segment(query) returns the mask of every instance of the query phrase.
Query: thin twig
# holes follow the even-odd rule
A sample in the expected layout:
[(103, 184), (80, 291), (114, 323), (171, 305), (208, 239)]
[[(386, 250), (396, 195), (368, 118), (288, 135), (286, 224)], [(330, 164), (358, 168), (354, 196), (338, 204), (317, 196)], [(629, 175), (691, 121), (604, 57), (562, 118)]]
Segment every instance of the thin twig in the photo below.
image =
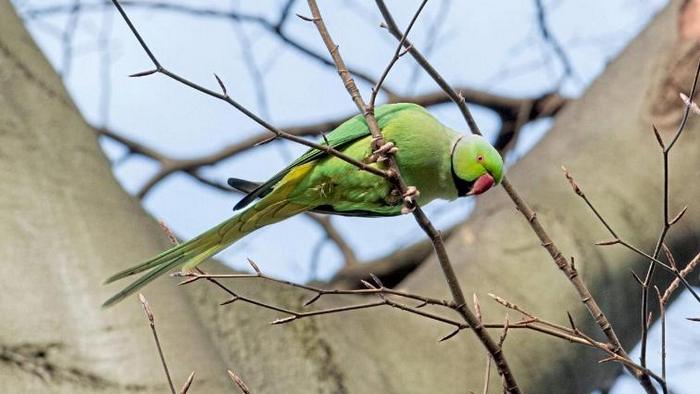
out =
[[(160, 182), (167, 177), (177, 172), (183, 172), (208, 186), (227, 191), (230, 189), (199, 176), (198, 170), (224, 161), (261, 144), (275, 139), (270, 137), (269, 131), (264, 131), (223, 147), (214, 152), (193, 158), (183, 159), (175, 159), (153, 148), (127, 138), (115, 131), (104, 128), (97, 128), (96, 132), (124, 145), (130, 153), (141, 155), (156, 161), (160, 167), (158, 171), (148, 179), (135, 194), (142, 199)], [(497, 95), (461, 86), (458, 90), (463, 94), (465, 101), (487, 108), (497, 113), (504, 124), (493, 146), (502, 150), (514, 137), (514, 132), (510, 126), (534, 120), (553, 116), (570, 101), (551, 91), (537, 98), (514, 98)], [(329, 120), (312, 124), (290, 126), (282, 128), (287, 133), (300, 137), (317, 136), (334, 129), (352, 115), (346, 115)], [(409, 97), (392, 97), (387, 102), (411, 102), (426, 107), (431, 107), (451, 100), (442, 90)], [(531, 111), (520, 111), (524, 107), (531, 107)]]
[(368, 104), (369, 108), (374, 108), (377, 96), (381, 88), (389, 73), (400, 57), (404, 55), (406, 52), (403, 48), (403, 44), (421, 12), (427, 3), (428, 0), (423, 0), (411, 20), (406, 29), (402, 35), (402, 39), (400, 40), (391, 60), (385, 68), (378, 81), (372, 89), (371, 95)]
[[(321, 289), (267, 277), (256, 268), (257, 274), (208, 274), (200, 270), (192, 274), (175, 274), (174, 276), (190, 277), (180, 284), (189, 284), (201, 279), (208, 280), (228, 294), (230, 298), (220, 304), (228, 305), (239, 301), (252, 304), (265, 309), (283, 313), (288, 316), (274, 320), (272, 324), (286, 324), (298, 320), (315, 316), (343, 313), (361, 309), (367, 309), (387, 306), (453, 326), (455, 330), (440, 339), (440, 343), (453, 337), (463, 330), (470, 329), (470, 326), (459, 321), (426, 311), (422, 309), (425, 305), (443, 306), (458, 311), (458, 306), (448, 302), (429, 298), (420, 295), (402, 292), (380, 287), (367, 283), (368, 289), (364, 291), (331, 290)], [(372, 294), (379, 297), (379, 301), (311, 311), (297, 311), (264, 302), (240, 295), (227, 287), (218, 279), (239, 279), (246, 278), (268, 279), (283, 285), (313, 291), (320, 291), (326, 294), (367, 295)], [(591, 343), (591, 340), (578, 336), (575, 331), (563, 326), (537, 318), (499, 297), (491, 296), (504, 302), (526, 316), (523, 320), (515, 323), (482, 323), (483, 328), (488, 329), (520, 329), (528, 329), (567, 341), (597, 348), (612, 347), (604, 343), (597, 342)], [(395, 296), (422, 301), (416, 307), (394, 301), (388, 296)], [(318, 294), (305, 302), (304, 306), (308, 306), (319, 299)], [(502, 334), (498, 343), (502, 344), (502, 340), (506, 338)]]
[[(242, 296), (229, 289), (217, 279), (252, 278), (267, 279), (261, 276), (248, 274), (218, 275), (210, 275), (199, 270), (198, 274), (183, 282), (183, 284), (188, 284), (202, 278), (210, 281), (230, 295), (230, 299), (221, 304), (230, 304), (236, 301), (243, 301), (270, 310), (287, 314), (287, 317), (274, 320), (272, 324), (285, 324), (301, 319), (315, 316), (342, 313), (355, 310), (379, 307), (384, 305), (454, 326), (455, 330), (438, 341), (444, 341), (453, 337), (463, 330), (471, 328), (463, 323), (419, 309), (427, 303), (422, 303), (416, 307), (396, 302), (388, 298), (384, 294), (376, 293), (381, 299), (376, 302), (324, 309), (310, 312), (298, 312)], [(528, 329), (568, 341), (602, 350), (610, 355), (606, 361), (613, 361), (622, 363), (632, 369), (643, 372), (647, 370), (638, 365), (615, 354), (612, 350), (615, 346), (605, 343), (596, 341), (579, 331), (572, 322), (570, 328), (541, 319), (524, 310), (518, 306), (500, 297), (490, 294), (490, 296), (503, 305), (524, 315), (524, 319), (515, 323), (511, 323), (507, 320), (503, 323), (488, 323), (482, 324), (485, 329), (502, 329), (502, 333), (499, 339), (498, 346), (502, 346), (508, 329)], [(306, 286), (280, 280), (274, 280), (281, 284), (304, 289)], [(261, 274), (259, 268), (251, 262), (257, 274)], [(411, 299), (422, 299), (422, 296), (412, 295)], [(368, 282), (369, 289), (379, 290)], [(364, 294), (360, 292), (350, 292), (349, 294)], [(458, 306), (454, 305), (450, 309), (457, 310)], [(309, 302), (314, 302), (316, 298), (312, 298)], [(336, 290), (329, 291), (335, 295)]]
[(222, 92), (216, 92), (191, 81), (173, 72), (166, 68), (160, 63), (142, 37), (131, 21), (118, 0), (111, 0), (148, 56), (155, 67), (155, 69), (131, 75), (134, 77), (140, 77), (160, 73), (182, 84), (207, 95), (225, 102), (232, 106), (252, 120), (272, 133), (276, 138), (280, 138), (295, 142), (326, 153), (332, 155), (353, 165), (363, 170), (385, 178), (390, 177), (385, 171), (357, 160), (327, 145), (319, 144), (314, 143), (295, 135), (283, 131), (278, 129), (243, 106), (228, 95), (227, 90), (221, 79), (215, 75)]
[(553, 51), (559, 60), (563, 68), (563, 72), (557, 84), (557, 85), (561, 85), (566, 78), (574, 76), (574, 68), (569, 58), (559, 42), (550, 29), (544, 5), (542, 0), (535, 0), (537, 20), (540, 33), (543, 39), (549, 43)]
[(647, 254), (637, 247), (622, 238), (614, 231), (612, 227), (602, 215), (583, 191), (581, 187), (577, 184), (569, 171), (565, 167), (561, 167), (566, 178), (572, 187), (576, 195), (583, 199), (586, 204), (603, 225), (614, 238), (613, 240), (600, 242), (598, 245), (605, 246), (619, 244), (650, 260), (652, 264), (659, 266), (676, 276), (676, 280), (680, 281), (690, 292), (700, 303), (700, 297), (686, 280), (675, 267), (665, 264), (657, 259), (658, 253), (653, 256)]
[[(273, 22), (261, 16), (257, 15), (214, 8), (198, 7), (171, 2), (157, 1), (148, 1), (120, 0), (121, 4), (128, 7), (148, 10), (165, 11), (187, 15), (195, 17), (224, 19), (234, 22), (252, 23), (262, 28), (288, 46), (311, 59), (316, 61), (326, 66), (333, 67), (334, 65), (329, 59), (296, 39), (284, 30), (284, 24), (290, 14), (291, 0), (283, 7), (278, 21)], [(21, 16), (30, 19), (37, 20), (42, 17), (49, 17), (66, 13), (73, 14), (74, 5), (58, 4), (48, 6), (31, 8), (24, 11)], [(111, 6), (111, 0), (103, 0), (98, 2), (78, 2), (77, 11), (98, 11), (105, 7)], [(349, 68), (349, 72), (370, 85), (376, 84), (374, 78), (358, 69)], [(387, 87), (383, 87), (384, 91), (392, 97), (396, 96), (395, 92)]]
[(142, 305), (150, 326), (152, 333), (157, 349), (168, 383), (170, 390), (172, 394), (176, 394), (176, 392), (168, 367), (167, 363), (164, 356), (160, 342), (155, 325), (155, 321), (154, 316), (147, 301), (143, 295), (144, 294), (139, 293), (139, 300)]
[[(460, 330), (469, 327), (462, 323), (418, 309), (426, 302), (421, 303), (417, 308), (394, 302), (382, 294), (390, 294), (388, 289), (371, 288), (367, 290), (377, 290), (374, 294), (381, 296), (379, 301), (318, 310), (305, 312), (299, 312), (243, 296), (230, 289), (217, 279), (224, 278), (256, 278), (267, 279), (266, 277), (254, 275), (234, 276), (210, 275), (198, 269), (196, 275), (180, 284), (188, 284), (200, 279), (204, 279), (212, 283), (230, 295), (230, 299), (221, 303), (221, 305), (228, 305), (238, 301), (248, 303), (266, 309), (286, 314), (287, 317), (274, 320), (271, 324), (275, 325), (288, 323), (296, 320), (314, 316), (341, 313), (361, 309), (375, 308), (386, 305), (455, 326)], [(294, 283), (270, 278), (271, 280), (284, 285), (315, 291), (318, 289)], [(329, 290), (328, 294), (365, 294), (360, 292), (339, 290)], [(305, 302), (305, 307), (316, 301), (319, 297), (318, 295)], [(412, 295), (407, 297), (422, 300), (426, 297)], [(397, 295), (405, 296), (406, 294), (397, 291)], [(491, 328), (500, 327), (495, 325)]]
[(659, 289), (655, 285), (655, 289), (657, 294), (657, 298), (659, 305), (660, 314), (659, 318), (661, 321), (661, 356), (662, 373), (662, 377), (666, 382), (666, 359), (667, 355), (666, 348), (666, 327), (665, 306), (663, 302), (661, 294)]
[(81, 14), (80, 11), (81, 0), (73, 0), (72, 4), (70, 7), (69, 14), (62, 35), (62, 43), (63, 51), (61, 61), (62, 62), (59, 73), (61, 77), (65, 80), (69, 77), (72, 68), (71, 68), (74, 55), (73, 52), (73, 41), (76, 30), (77, 31)]
[[(655, 265), (653, 262), (659, 255), (666, 236), (671, 226), (679, 220), (684, 210), (672, 220), (670, 218), (669, 209), (669, 158), (670, 152), (685, 128), (689, 115), (694, 104), (692, 100), (695, 94), (700, 73), (700, 58), (695, 72), (689, 98), (685, 104), (683, 116), (674, 135), (668, 145), (664, 143), (656, 127), (652, 127), (662, 151), (663, 163), (663, 225), (656, 244), (642, 287), (641, 328), (642, 335), (641, 342), (640, 360), (642, 365), (646, 367), (648, 328), (645, 324), (649, 306), (649, 289), (654, 273)], [(700, 299), (687, 283), (683, 277), (677, 275), (677, 279), (687, 287), (700, 303)]]
[(229, 376), (234, 383), (243, 394), (250, 394), (251, 392), (249, 388), (245, 382), (235, 373), (231, 370), (227, 370)]
[[(569, 340), (569, 342), (583, 344), (601, 350), (608, 354), (608, 357), (602, 360), (602, 362), (611, 361), (619, 362), (635, 373), (648, 376), (656, 380), (662, 388), (663, 392), (667, 394), (667, 386), (665, 380), (646, 368), (617, 353), (613, 344), (596, 341), (577, 328), (570, 314), (567, 313), (570, 323), (570, 328), (554, 323), (540, 319), (517, 305), (493, 294), (489, 294), (492, 298), (505, 307), (516, 311), (522, 314), (527, 318), (526, 322), (531, 325), (529, 328), (554, 336)], [(509, 327), (514, 328), (506, 323), (503, 328)], [(540, 324), (543, 326), (537, 326), (534, 324)]]
[[(662, 303), (665, 307), (667, 305), (674, 291), (679, 287), (680, 282), (681, 281), (677, 278), (673, 280), (664, 293), (661, 300)], [(700, 263), (700, 253), (698, 253), (685, 267), (684, 269), (680, 271), (680, 277), (686, 278)]]
[(362, 289), (326, 289), (318, 287), (296, 283), (289, 281), (271, 277), (259, 271), (253, 274), (209, 274), (202, 271), (196, 271), (192, 272), (175, 272), (171, 276), (188, 278), (180, 284), (188, 284), (200, 279), (249, 279), (258, 278), (280, 284), (312, 292), (317, 293), (304, 303), (304, 306), (308, 306), (319, 300), (322, 296), (329, 295), (391, 295), (417, 301), (424, 305), (433, 305), (451, 308), (454, 308), (454, 303), (449, 301), (423, 296), (416, 294), (388, 288), (382, 286)]
[(179, 392), (179, 394), (187, 394), (194, 380), (195, 375), (195, 371), (192, 371), (183, 385)]

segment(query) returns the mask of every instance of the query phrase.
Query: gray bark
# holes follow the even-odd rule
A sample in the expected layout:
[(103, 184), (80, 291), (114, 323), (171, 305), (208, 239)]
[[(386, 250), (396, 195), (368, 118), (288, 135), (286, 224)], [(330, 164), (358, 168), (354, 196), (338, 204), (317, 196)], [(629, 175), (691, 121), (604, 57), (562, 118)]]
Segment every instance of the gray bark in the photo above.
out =
[[(0, 303), (0, 382), (14, 392), (85, 392), (164, 391), (165, 382), (145, 319), (136, 300), (128, 301), (106, 312), (98, 306), (118, 286), (104, 287), (100, 282), (114, 271), (157, 252), (167, 245), (161, 230), (116, 183), (88, 125), (82, 120), (54, 73), (30, 39), (6, 0), (0, 0), (0, 175), (4, 193), (0, 194), (0, 260), (5, 268)], [(565, 253), (577, 257), (577, 266), (628, 348), (638, 339), (638, 287), (630, 277), (629, 268), (644, 269), (638, 257), (618, 247), (596, 248), (591, 242), (609, 238), (561, 176), (559, 166), (565, 164), (619, 232), (638, 245), (650, 248), (660, 227), (661, 158), (649, 124), (656, 119), (668, 138), (680, 108), (675, 81), (686, 87), (699, 49), (677, 38), (676, 5), (663, 12), (600, 77), (583, 97), (560, 114), (551, 133), (508, 173)], [(255, 392), (347, 393), (461, 393), (481, 390), (486, 355), (468, 331), (444, 343), (435, 342), (452, 328), (391, 309), (370, 310), (303, 320), (278, 327), (266, 323), (280, 316), (248, 305), (217, 306), (226, 297), (220, 290), (201, 282), (179, 289), (163, 278), (144, 290), (154, 309), (167, 356), (178, 383), (194, 368), (198, 376), (191, 392), (229, 392), (224, 369), (235, 369)], [(505, 311), (488, 300), (487, 292), (497, 293), (543, 317), (566, 324), (566, 310), (590, 333), (598, 333), (570, 285), (557, 269), (503, 191), (497, 189), (480, 200), (476, 212), (447, 244), (466, 293), (478, 293), (487, 321), (502, 321)], [(588, 392), (616, 371), (612, 364), (597, 365), (601, 353), (530, 332), (512, 330), (504, 349), (525, 392)], [(671, 233), (669, 243), (681, 260), (697, 250), (700, 208), (692, 204), (698, 197), (697, 170), (700, 166), (699, 124), (692, 120), (672, 156), (673, 212), (690, 203), (685, 219)], [(242, 294), (296, 308), (309, 295), (256, 280), (226, 282)], [(436, 261), (430, 260), (404, 283), (405, 288), (428, 295), (449, 297)], [(354, 301), (347, 298), (319, 302), (321, 307)], [(217, 265), (206, 270), (227, 270)]]
[[(21, 392), (91, 393), (100, 390), (111, 392), (130, 391), (164, 392), (166, 384), (144, 314), (135, 299), (106, 311), (100, 309), (101, 302), (115, 289), (100, 285), (104, 278), (127, 263), (157, 252), (168, 245), (158, 227), (118, 185), (97, 143), (94, 132), (81, 117), (66, 93), (59, 78), (32, 41), (7, 0), (0, 3), (0, 178), (3, 187), (0, 196), (0, 260), (3, 270), (0, 280), (0, 383), (3, 392)], [(176, 378), (182, 384), (192, 368), (197, 368), (201, 392), (221, 392), (231, 387), (224, 374), (225, 365), (206, 335), (202, 335), (200, 323), (189, 315), (190, 305), (182, 292), (162, 281), (146, 291), (148, 298), (158, 306), (157, 319)]]

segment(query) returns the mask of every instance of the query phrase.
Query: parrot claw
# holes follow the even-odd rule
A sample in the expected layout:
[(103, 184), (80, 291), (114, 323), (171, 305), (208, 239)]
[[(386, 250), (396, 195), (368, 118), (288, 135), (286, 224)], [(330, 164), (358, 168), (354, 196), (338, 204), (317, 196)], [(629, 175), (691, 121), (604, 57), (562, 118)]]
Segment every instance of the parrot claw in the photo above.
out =
[(400, 212), (403, 214), (411, 213), (415, 210), (416, 202), (416, 198), (420, 196), (420, 191), (414, 186), (408, 186), (406, 190), (403, 194), (404, 204)]
[(375, 150), (373, 151), (373, 155), (384, 156), (382, 155), (389, 154), (393, 154), (399, 151), (398, 150), (398, 149), (393, 142), (387, 142)]
[(406, 190), (403, 194), (404, 200), (409, 199), (413, 200), (414, 199), (420, 196), (420, 191), (414, 186), (407, 186)]
[(393, 142), (387, 142), (373, 151), (371, 155), (365, 160), (370, 163), (385, 163), (388, 159), (387, 155), (392, 155), (398, 152), (398, 149)]

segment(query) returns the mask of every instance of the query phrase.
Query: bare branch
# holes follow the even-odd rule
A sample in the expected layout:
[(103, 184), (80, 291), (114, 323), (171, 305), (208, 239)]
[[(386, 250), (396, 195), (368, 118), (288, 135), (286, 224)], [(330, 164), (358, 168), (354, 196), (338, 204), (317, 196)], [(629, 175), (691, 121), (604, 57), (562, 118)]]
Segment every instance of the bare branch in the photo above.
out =
[[(698, 302), (700, 302), (700, 297), (677, 269), (662, 262), (657, 259), (658, 251), (652, 256), (648, 255), (637, 247), (626, 241), (620, 238), (610, 225), (595, 207), (579, 186), (575, 182), (569, 171), (562, 167), (566, 177), (573, 186), (577, 195), (582, 198), (587, 205), (598, 219), (615, 239), (611, 241), (607, 241), (596, 243), (599, 245), (608, 245), (619, 244), (650, 260), (653, 265), (657, 265), (676, 276), (677, 280), (681, 282), (690, 292), (695, 297)], [(643, 282), (645, 286), (648, 286), (648, 279)]]
[(243, 380), (235, 373), (231, 370), (227, 370), (228, 373), (230, 378), (231, 378), (234, 383), (243, 394), (250, 394), (251, 392), (250, 390)]
[(322, 145), (311, 142), (292, 134), (280, 130), (253, 113), (233, 99), (226, 93), (223, 83), (219, 80), (223, 93), (219, 93), (202, 86), (184, 78), (162, 66), (135, 27), (125, 12), (118, 0), (111, 0), (125, 21), (143, 49), (147, 54), (156, 68), (157, 72), (166, 76), (178, 82), (202, 93), (225, 102), (237, 109), (249, 118), (271, 132), (277, 137), (292, 141), (327, 153), (347, 162), (361, 169), (380, 176), (387, 178), (388, 174), (384, 171), (354, 159), (337, 150), (326, 145)]
[(179, 394), (186, 394), (189, 390), (194, 380), (195, 375), (195, 371), (192, 371), (183, 385), (179, 392)]
[(377, 95), (381, 88), (389, 73), (400, 57), (406, 53), (404, 50), (402, 53), (403, 44), (421, 12), (427, 3), (427, 0), (423, 0), (419, 6), (402, 36), (392, 58), (386, 67), (372, 90), (371, 96), (368, 104), (370, 108), (374, 108)]
[[(466, 304), (465, 298), (457, 277), (451, 264), (441, 236), (418, 205), (407, 200), (405, 208), (411, 209), (417, 222), (432, 241), (442, 269), (458, 310), (462, 316), (494, 359), (500, 373), (507, 382), (507, 390), (511, 393), (520, 393), (520, 390), (502, 351), (479, 322)], [(374, 149), (380, 147), (384, 141), (373, 112), (373, 108), (366, 106), (352, 78), (345, 69), (344, 63), (337, 46), (333, 41), (326, 28), (315, 0), (308, 0), (308, 4), (314, 19), (314, 23), (335, 63), (339, 74), (349, 94), (359, 110), (364, 116), (376, 145)], [(404, 195), (408, 189), (402, 178), (398, 167), (392, 155), (388, 155), (388, 161), (389, 171), (395, 176), (390, 178)], [(399, 41), (405, 45), (409, 42), (402, 35)]]
[[(526, 219), (546, 250), (550, 255), (555, 263), (565, 274), (577, 291), (582, 301), (615, 348), (615, 352), (623, 359), (629, 359), (609, 321), (574, 268), (566, 259), (537, 218), (535, 213), (519, 194), (505, 175), (501, 183), (519, 211)], [(456, 92), (418, 50), (408, 40), (404, 40), (404, 47), (408, 48), (409, 52), (419, 64), (448, 95), (459, 108), (472, 133), (480, 135), (482, 134), (478, 126), (461, 95)], [(398, 40), (402, 39), (401, 34), (391, 14), (383, 0), (375, 0), (390, 33)], [(637, 370), (632, 370), (640, 383), (648, 393), (654, 393), (655, 391), (648, 377)]]
[[(147, 2), (128, 0), (121, 0), (120, 4), (128, 7), (149, 10), (165, 11), (197, 17), (226, 19), (236, 23), (251, 23), (261, 27), (285, 44), (307, 57), (329, 67), (334, 67), (333, 62), (323, 55), (308, 47), (285, 32), (284, 27), (291, 10), (294, 1), (289, 1), (284, 6), (277, 22), (273, 22), (260, 16), (234, 11), (225, 11), (221, 9), (213, 8), (195, 7), (183, 4), (160, 1), (151, 1)], [(60, 4), (29, 9), (25, 10), (21, 16), (30, 19), (35, 19), (60, 14), (78, 15), (83, 11), (99, 11), (103, 8), (112, 6), (111, 0), (103, 0), (99, 2), (80, 2), (75, 5)], [(349, 68), (348, 71), (353, 75), (371, 85), (376, 85), (374, 78), (362, 71), (355, 68)], [(393, 90), (387, 87), (381, 87), (389, 96), (398, 96)]]
[(155, 325), (155, 321), (154, 316), (147, 301), (143, 295), (144, 294), (139, 293), (139, 299), (148, 320), (157, 349), (168, 383), (170, 390), (172, 394), (176, 394), (175, 388), (165, 359)]
[(661, 353), (662, 377), (666, 382), (666, 325), (665, 308), (659, 288), (655, 286), (655, 288), (657, 295), (657, 299), (659, 303), (660, 314), (661, 326)]
[[(129, 139), (111, 130), (98, 127), (97, 132), (126, 146), (131, 153), (143, 155), (159, 162), (160, 170), (148, 180), (137, 193), (138, 198), (144, 198), (153, 187), (170, 175), (177, 172), (184, 172), (205, 184), (220, 189), (220, 185), (206, 180), (196, 173), (200, 168), (214, 165), (231, 158), (260, 144), (277, 139), (276, 135), (270, 138), (269, 131), (256, 134), (224, 147), (213, 153), (194, 158), (180, 160), (169, 157), (155, 149)], [(505, 97), (469, 88), (460, 88), (466, 101), (495, 111), (503, 121), (503, 126), (495, 144), (498, 150), (503, 150), (515, 136), (512, 119), (518, 116), (518, 109), (531, 102), (532, 109), (527, 115), (527, 121), (553, 116), (570, 101), (553, 92), (534, 99)], [(345, 116), (314, 124), (285, 127), (285, 132), (298, 137), (317, 136), (334, 129), (352, 115)], [(410, 97), (395, 97), (389, 102), (411, 102), (427, 107), (449, 102), (450, 97), (441, 91)], [(159, 71), (151, 70), (137, 75), (150, 75)], [(217, 81), (223, 88), (223, 83), (217, 76)]]
[[(663, 294), (661, 301), (662, 305), (667, 306), (674, 291), (679, 287), (680, 283), (679, 278), (675, 278), (671, 283)], [(685, 278), (692, 273), (695, 269), (700, 263), (700, 252), (679, 272), (679, 276)]]
[[(640, 358), (642, 366), (646, 366), (646, 362), (648, 329), (645, 322), (649, 306), (649, 289), (653, 278), (656, 265), (654, 261), (659, 255), (666, 236), (671, 226), (679, 220), (683, 211), (673, 219), (670, 219), (669, 196), (670, 192), (669, 183), (669, 155), (671, 150), (684, 130), (691, 110), (694, 103), (690, 99), (684, 100), (685, 106), (683, 116), (673, 137), (670, 143), (666, 144), (660, 141), (663, 160), (663, 226), (658, 238), (654, 251), (650, 257), (650, 261), (642, 288), (642, 303), (641, 312), (642, 324), (641, 353)], [(700, 60), (699, 58), (695, 72), (689, 97), (694, 97), (700, 73)], [(695, 292), (687, 283), (684, 277), (680, 276), (677, 270), (674, 270), (678, 280), (686, 286), (700, 303), (700, 299)]]
[[(328, 295), (382, 295), (386, 296), (391, 295), (408, 299), (419, 301), (423, 304), (427, 304), (452, 308), (454, 304), (448, 301), (419, 295), (407, 292), (396, 290), (382, 286), (373, 286), (372, 288), (356, 289), (328, 289), (307, 285), (300, 284), (289, 281), (271, 277), (261, 272), (259, 268), (255, 265), (256, 274), (208, 274), (201, 271), (195, 272), (176, 272), (171, 275), (175, 277), (189, 278), (180, 284), (188, 284), (200, 279), (247, 279), (258, 278), (283, 285), (292, 287), (316, 293), (314, 297), (304, 303), (305, 307), (317, 301), (321, 296)], [(252, 260), (248, 261), (253, 264)]]
[(322, 228), (326, 234), (327, 238), (333, 242), (338, 248), (343, 256), (344, 260), (345, 266), (354, 266), (358, 264), (357, 258), (352, 248), (345, 240), (338, 230), (332, 224), (330, 217), (311, 213), (307, 214), (308, 217)]
[(547, 18), (546, 11), (542, 0), (535, 0), (537, 19), (539, 30), (542, 37), (546, 42), (548, 42), (554, 53), (559, 60), (563, 68), (563, 73), (558, 84), (561, 85), (565, 78), (574, 76), (575, 74), (572, 63), (560, 43), (551, 31)]

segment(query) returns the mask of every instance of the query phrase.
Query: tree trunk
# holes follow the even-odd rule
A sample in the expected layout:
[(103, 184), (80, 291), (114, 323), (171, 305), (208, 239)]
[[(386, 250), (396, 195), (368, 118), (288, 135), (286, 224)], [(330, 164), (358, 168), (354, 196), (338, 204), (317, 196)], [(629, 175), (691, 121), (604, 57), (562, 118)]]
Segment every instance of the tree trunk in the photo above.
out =
[[(1, 275), (0, 324), (0, 380), (4, 392), (25, 393), (53, 392), (60, 393), (80, 393), (133, 391), (164, 392), (167, 386), (144, 313), (134, 298), (110, 310), (100, 310), (100, 303), (115, 290), (100, 284), (107, 276), (125, 265), (161, 250), (168, 244), (157, 225), (145, 215), (137, 202), (120, 189), (98, 145), (94, 132), (81, 117), (66, 93), (57, 75), (34, 44), (8, 1), (0, 0), (0, 178), (3, 192), (0, 196), (0, 259), (5, 274)], [(226, 366), (202, 330), (199, 322), (189, 314), (191, 308), (183, 292), (161, 281), (146, 291), (148, 298), (158, 306), (156, 320), (179, 387), (192, 369), (197, 369), (200, 392), (222, 392), (231, 389), (224, 373)]]
[[(116, 183), (91, 131), (68, 98), (56, 75), (30, 40), (7, 0), (0, 0), (0, 146), (2, 192), (0, 216), (0, 253), (6, 274), (1, 280), (4, 295), (0, 301), (0, 381), (13, 392), (164, 391), (166, 384), (146, 321), (135, 299), (104, 312), (98, 305), (118, 287), (100, 285), (106, 276), (167, 246), (161, 230)], [(652, 246), (661, 224), (661, 169), (659, 149), (651, 132), (651, 122), (657, 119), (667, 139), (681, 104), (676, 91), (687, 88), (699, 48), (681, 41), (677, 34), (677, 5), (672, 5), (613, 63), (583, 97), (559, 115), (553, 131), (508, 173), (566, 255), (574, 255), (581, 273), (628, 348), (639, 338), (639, 290), (628, 271), (645, 267), (636, 256), (616, 246), (600, 249), (591, 243), (609, 237), (564, 180), (558, 166), (566, 165), (619, 233), (647, 250)], [(143, 291), (152, 303), (165, 351), (178, 386), (193, 368), (198, 374), (192, 392), (228, 392), (225, 369), (235, 369), (255, 392), (347, 393), (461, 393), (481, 390), (487, 356), (468, 330), (443, 344), (435, 342), (452, 328), (387, 308), (303, 320), (279, 327), (265, 324), (280, 316), (240, 303), (219, 307), (226, 294), (204, 282), (177, 289), (171, 280), (160, 280)], [(501, 295), (539, 316), (566, 324), (566, 310), (587, 333), (598, 333), (566, 278), (557, 269), (503, 191), (487, 193), (468, 222), (447, 244), (466, 293), (479, 293), (486, 321), (502, 322), (505, 311), (487, 299), (486, 292)], [(530, 332), (511, 330), (506, 341), (505, 352), (525, 392), (587, 392), (616, 371), (613, 364), (596, 364), (601, 353)], [(696, 200), (700, 188), (695, 181), (700, 163), (697, 122), (692, 121), (672, 153), (672, 212)], [(226, 282), (242, 294), (295, 308), (310, 295), (256, 280)], [(668, 241), (680, 260), (697, 251), (700, 207), (692, 205)], [(407, 280), (404, 287), (428, 295), (449, 297), (437, 264), (431, 260)], [(362, 300), (345, 298), (341, 300), (321, 299), (320, 307)], [(8, 268), (15, 265), (23, 269), (15, 273)], [(493, 388), (499, 387), (494, 371)], [(218, 265), (207, 270), (226, 270)]]

